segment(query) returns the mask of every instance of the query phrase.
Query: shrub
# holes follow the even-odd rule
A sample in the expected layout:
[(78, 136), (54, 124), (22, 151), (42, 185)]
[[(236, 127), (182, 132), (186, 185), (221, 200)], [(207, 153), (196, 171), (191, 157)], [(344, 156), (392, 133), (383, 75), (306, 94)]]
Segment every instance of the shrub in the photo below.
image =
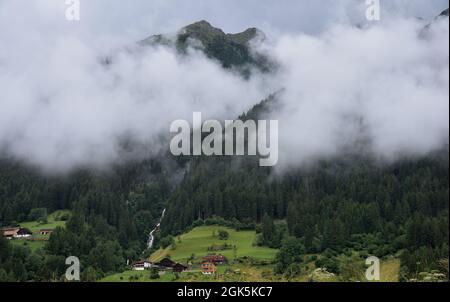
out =
[(319, 268), (326, 268), (327, 271), (330, 272), (337, 274), (339, 273), (339, 266), (337, 261), (333, 258), (323, 257), (325, 258), (318, 259), (315, 263), (316, 267)]
[(160, 241), (160, 246), (165, 249), (166, 248), (171, 245), (174, 244), (174, 240), (172, 236), (168, 235), (169, 236), (163, 237)]
[(158, 279), (160, 278), (159, 271), (156, 269), (152, 269), (150, 275), (150, 279)]
[(223, 230), (219, 230), (218, 233), (218, 238), (221, 240), (227, 240), (229, 237), (229, 233), (227, 231)]

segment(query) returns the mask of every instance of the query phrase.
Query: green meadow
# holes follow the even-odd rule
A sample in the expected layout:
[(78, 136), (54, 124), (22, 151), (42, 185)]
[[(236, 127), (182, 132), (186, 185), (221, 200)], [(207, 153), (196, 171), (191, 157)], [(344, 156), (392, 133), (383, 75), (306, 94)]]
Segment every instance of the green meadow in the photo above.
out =
[(36, 221), (26, 222), (20, 223), (21, 227), (30, 229), (33, 233), (39, 232), (39, 230), (44, 229), (54, 229), (59, 226), (63, 227), (65, 225), (65, 221), (63, 221), (59, 220), (59, 216), (60, 217), (64, 214), (68, 214), (71, 212), (67, 210), (61, 210), (52, 213), (48, 215), (47, 219), (47, 223), (40, 223)]
[[(208, 254), (213, 253), (221, 254), (225, 256), (230, 260), (244, 256), (260, 260), (273, 260), (278, 250), (265, 247), (261, 247), (254, 245), (256, 235), (255, 231), (237, 231), (233, 229), (214, 225), (215, 226), (205, 226), (197, 227), (189, 232), (174, 238), (175, 245), (157, 251), (150, 257), (150, 261), (156, 262), (165, 257), (170, 256), (175, 261), (186, 263), (190, 257), (194, 254), (197, 259)], [(208, 251), (208, 247), (215, 245), (222, 245), (225, 243), (232, 247), (236, 246), (236, 249), (232, 248), (214, 252)], [(218, 237), (218, 230), (226, 230), (229, 234), (228, 240), (220, 240)]]
[[(150, 271), (133, 271), (131, 270), (108, 276), (102, 279), (101, 282), (144, 282), (197, 281), (226, 281), (249, 280), (261, 280), (261, 272), (258, 268), (239, 263), (217, 266), (217, 276), (202, 276), (200, 268), (198, 264), (202, 257), (212, 253), (221, 254), (225, 256), (231, 261), (235, 258), (246, 257), (259, 260), (273, 260), (278, 250), (264, 247), (259, 247), (254, 245), (256, 235), (256, 231), (237, 231), (233, 229), (215, 225), (197, 227), (190, 231), (178, 237), (174, 238), (175, 244), (164, 249), (160, 249), (151, 255), (150, 261), (157, 262), (163, 258), (168, 256), (174, 261), (186, 264), (193, 254), (195, 256), (194, 263), (197, 263), (187, 271), (177, 275), (170, 272), (161, 275), (159, 279), (150, 279)], [(216, 251), (208, 251), (208, 247), (215, 245), (222, 245), (226, 243), (231, 249)], [(227, 240), (220, 240), (218, 237), (218, 230), (224, 230), (228, 232), (229, 236)], [(226, 273), (231, 270), (233, 273)], [(229, 280), (226, 275), (230, 275)]]
[(169, 272), (162, 275), (157, 279), (151, 279), (150, 276), (151, 272), (149, 270), (141, 271), (134, 271), (130, 270), (124, 272), (111, 275), (104, 278), (99, 281), (102, 282), (169, 282), (174, 281), (175, 275)]
[[(198, 227), (178, 237), (174, 237), (175, 244), (164, 249), (158, 250), (150, 256), (150, 261), (157, 262), (165, 257), (169, 257), (173, 260), (184, 264), (191, 262), (188, 270), (180, 274), (175, 274), (169, 271), (161, 274), (159, 279), (150, 279), (150, 270), (142, 271), (134, 271), (130, 270), (108, 276), (99, 281), (104, 282), (201, 282), (205, 281), (240, 282), (258, 281), (263, 282), (274, 282), (287, 281), (286, 276), (273, 274), (273, 264), (270, 260), (273, 260), (278, 250), (254, 245), (256, 235), (255, 231), (238, 231), (228, 228), (214, 225)], [(217, 266), (217, 273), (213, 276), (202, 276), (199, 264), (204, 256), (211, 253), (224, 254), (228, 259), (230, 263)], [(400, 263), (398, 257), (381, 261), (381, 282), (398, 282)], [(314, 261), (307, 260), (313, 255), (304, 255), (303, 263), (304, 267), (301, 274), (288, 280), (295, 282), (307, 282), (311, 281), (311, 275), (316, 268)], [(236, 246), (236, 249), (230, 249), (212, 252), (207, 249), (214, 245), (223, 245), (225, 242), (230, 246)], [(317, 282), (335, 282), (340, 280), (340, 276), (336, 275), (331, 277), (327, 277), (322, 280), (318, 277), (313, 279)], [(226, 240), (219, 240), (218, 235), (218, 230), (226, 230), (230, 237)], [(259, 260), (268, 260), (267, 263), (255, 262), (250, 259)], [(314, 255), (320, 259), (323, 255)], [(367, 281), (362, 277), (361, 282)], [(248, 258), (242, 262), (243, 257)], [(234, 258), (240, 258), (236, 262)]]
[(64, 227), (66, 222), (59, 219), (64, 215), (70, 214), (70, 211), (66, 210), (61, 210), (52, 213), (48, 215), (47, 219), (47, 223), (42, 223), (35, 221), (24, 222), (20, 223), (20, 227), (28, 229), (33, 232), (33, 240), (25, 239), (17, 239), (11, 240), (11, 243), (16, 246), (20, 246), (27, 247), (33, 252), (44, 247), (47, 242), (49, 235), (40, 235), (38, 232), (42, 229), (54, 229), (57, 227)]
[(36, 241), (21, 239), (15, 239), (10, 241), (13, 245), (18, 246), (28, 247), (32, 252), (36, 252), (35, 251), (44, 247), (46, 243), (46, 241)]

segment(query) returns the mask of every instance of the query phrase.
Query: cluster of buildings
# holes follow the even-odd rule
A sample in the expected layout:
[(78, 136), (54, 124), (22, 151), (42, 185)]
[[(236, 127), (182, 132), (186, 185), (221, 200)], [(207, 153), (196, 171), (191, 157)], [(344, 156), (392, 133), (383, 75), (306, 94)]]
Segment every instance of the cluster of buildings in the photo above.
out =
[[(169, 270), (180, 273), (188, 269), (188, 267), (180, 263), (174, 262), (169, 258), (165, 258), (158, 262), (159, 263), (154, 263), (144, 260), (136, 262), (132, 265), (133, 270), (137, 270), (156, 269), (164, 271)], [(207, 255), (202, 258), (201, 266), (202, 274), (207, 275), (211, 275), (215, 274), (217, 269), (217, 265), (226, 264), (228, 261), (226, 257), (222, 255)]]
[[(2, 228), (0, 231), (2, 236), (8, 239), (27, 239), (32, 237), (33, 236), (33, 232), (27, 228), (17, 227), (9, 227), (7, 228)], [(37, 234), (46, 236), (50, 235), (53, 231), (52, 229), (42, 229), (37, 232)]]
[(211, 275), (215, 274), (217, 269), (216, 266), (219, 265), (226, 264), (228, 261), (226, 257), (222, 255), (211, 254), (203, 257), (201, 265), (202, 270), (202, 274), (207, 275)]
[(157, 269), (163, 271), (170, 270), (174, 272), (180, 272), (184, 271), (188, 268), (182, 264), (173, 261), (169, 258), (165, 258), (160, 261), (160, 262), (156, 263), (148, 262), (150, 261), (143, 260), (136, 262), (132, 265), (134, 271), (135, 270)]
[(29, 229), (25, 228), (17, 227), (13, 227), (11, 228), (4, 228), (0, 231), (2, 231), (2, 236), (8, 239), (15, 239), (28, 238), (32, 237), (33, 234)]

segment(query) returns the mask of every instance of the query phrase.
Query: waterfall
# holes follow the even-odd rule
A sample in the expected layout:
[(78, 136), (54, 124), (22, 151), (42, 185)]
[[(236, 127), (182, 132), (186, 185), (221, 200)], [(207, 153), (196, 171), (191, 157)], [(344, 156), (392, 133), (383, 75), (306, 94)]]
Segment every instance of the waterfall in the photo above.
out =
[(161, 222), (164, 217), (164, 216), (166, 209), (163, 209), (162, 214), (156, 226), (155, 227), (149, 234), (147, 245), (147, 248), (150, 249), (153, 247), (154, 241), (154, 232), (160, 228)]

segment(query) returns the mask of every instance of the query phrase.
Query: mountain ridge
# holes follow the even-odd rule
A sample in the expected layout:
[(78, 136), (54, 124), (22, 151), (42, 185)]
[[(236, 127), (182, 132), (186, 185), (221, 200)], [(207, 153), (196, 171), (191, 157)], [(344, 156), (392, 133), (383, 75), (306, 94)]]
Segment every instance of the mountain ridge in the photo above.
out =
[[(225, 33), (222, 29), (214, 27), (207, 20), (202, 20), (186, 26), (177, 31), (175, 37), (163, 34), (153, 35), (139, 42), (139, 45), (145, 47), (163, 46), (176, 48), (179, 53), (186, 54), (189, 48), (193, 48), (203, 51), (208, 58), (218, 60), (225, 69), (238, 69), (244, 76), (249, 77), (253, 68), (263, 72), (268, 72), (273, 68), (274, 64), (265, 56), (252, 49), (251, 42), (257, 40), (257, 38), (265, 39), (264, 33), (260, 30), (253, 27), (237, 33)], [(196, 41), (201, 43), (194, 43)]]

